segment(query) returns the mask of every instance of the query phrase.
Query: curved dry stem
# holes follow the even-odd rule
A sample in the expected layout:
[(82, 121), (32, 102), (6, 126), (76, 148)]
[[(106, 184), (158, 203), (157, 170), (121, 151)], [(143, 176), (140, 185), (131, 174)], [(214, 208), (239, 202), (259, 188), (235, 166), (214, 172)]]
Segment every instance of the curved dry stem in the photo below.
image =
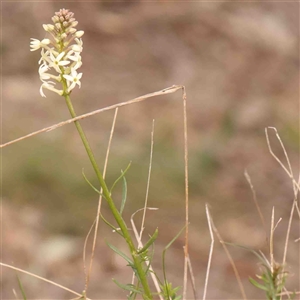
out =
[(193, 271), (191, 262), (189, 254), (188, 255), (188, 267), (191, 279), (192, 288), (193, 290), (194, 300), (197, 300), (198, 299), (196, 287), (195, 278)]
[(142, 221), (139, 236), (140, 236), (140, 240), (142, 239), (142, 235), (144, 230), (144, 226), (146, 214), (146, 208), (148, 203), (148, 199), (150, 182), (152, 166), (153, 155), (154, 139), (154, 127), (155, 121), (154, 118), (152, 123), (151, 140), (151, 144), (150, 155), (150, 159), (149, 166), (147, 183), (145, 200), (144, 205), (144, 207)]
[[(23, 273), (38, 279), (51, 284), (57, 287), (67, 291), (73, 294), (81, 297), (83, 295), (81, 294), (76, 292), (66, 287), (54, 282), (54, 281), (49, 280), (37, 275), (19, 268), (15, 267), (11, 265), (0, 262), (0, 264), (1, 266), (9, 268)], [(87, 300), (91, 300), (92, 299), (86, 298)]]
[(208, 261), (206, 274), (205, 279), (204, 289), (203, 296), (203, 300), (207, 299), (206, 298), (208, 282), (210, 270), (212, 257), (214, 244), (214, 237), (212, 227), (212, 221), (209, 210), (208, 205), (207, 203), (205, 206), (207, 219), (208, 223), (211, 240), (209, 255)]
[(85, 277), (85, 287), (84, 291), (86, 292), (88, 287), (89, 277), (89, 276), (86, 270), (86, 253), (87, 243), (90, 235), (96, 223), (96, 217), (91, 227), (90, 228), (88, 233), (85, 239), (83, 250), (83, 265)]
[(272, 129), (275, 131), (277, 139), (279, 140), (280, 144), (281, 145), (285, 156), (288, 162), (289, 167), (290, 169), (290, 165), (288, 157), (286, 151), (279, 135), (276, 128), (272, 127), (267, 127), (269, 128), (265, 128), (265, 131), (268, 148), (270, 153), (280, 165), (287, 174), (292, 181), (293, 185), (295, 185), (296, 188), (297, 186), (298, 192), (300, 189), (299, 182), (295, 181), (291, 168), (290, 171), (286, 168), (279, 158), (274, 153), (270, 144), (268, 132), (268, 129)]
[(247, 300), (247, 298), (240, 276), (236, 267), (233, 259), (226, 245), (219, 232), (215, 226), (213, 222), (213, 220), (211, 217), (211, 223), (213, 230), (217, 236), (229, 260), (234, 272), (240, 289), (242, 296), (244, 300)]
[(256, 193), (250, 177), (247, 171), (248, 170), (245, 170), (244, 175), (249, 185), (252, 192), (253, 198), (254, 203), (260, 218), (262, 224), (265, 232), (266, 240), (267, 238), (267, 229), (264, 217), (263, 216), (263, 215), (258, 202), (257, 199)]
[[(268, 147), (271, 154), (280, 165), (287, 174), (292, 181), (294, 194), (294, 197), (292, 206), (289, 219), (287, 231), (285, 242), (283, 258), (282, 263), (284, 269), (284, 266), (286, 261), (288, 245), (289, 241), (290, 233), (292, 222), (292, 220), (295, 208), (296, 207), (299, 216), (300, 218), (300, 215), (297, 200), (298, 193), (300, 189), (299, 184), (300, 179), (300, 175), (299, 174), (298, 182), (295, 180), (293, 174), (289, 158), (286, 151), (282, 141), (278, 133), (276, 128), (272, 127), (267, 127), (269, 128), (265, 128), (265, 131), (267, 142)], [(287, 161), (289, 170), (287, 169), (281, 161), (274, 153), (271, 146), (269, 139), (268, 133), (268, 129), (273, 129), (280, 144), (283, 151), (285, 157)]]

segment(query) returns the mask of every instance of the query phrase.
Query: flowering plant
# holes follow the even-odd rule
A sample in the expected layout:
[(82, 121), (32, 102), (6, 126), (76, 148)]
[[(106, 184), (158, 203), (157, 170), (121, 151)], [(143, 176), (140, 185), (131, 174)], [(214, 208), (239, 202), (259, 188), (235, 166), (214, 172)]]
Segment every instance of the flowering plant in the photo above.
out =
[[(40, 93), (42, 97), (46, 97), (42, 89), (46, 88), (64, 97), (72, 118), (76, 118), (76, 114), (69, 95), (76, 85), (81, 86), (80, 80), (83, 73), (77, 73), (77, 69), (81, 67), (81, 53), (83, 49), (83, 43), (81, 39), (84, 32), (75, 30), (78, 23), (73, 17), (75, 15), (67, 9), (61, 9), (52, 19), (55, 25), (49, 24), (44, 24), (43, 28), (52, 35), (52, 39), (44, 39), (42, 40), (32, 39), (30, 46), (32, 52), (41, 48), (41, 57), (39, 61), (39, 75), (42, 82)], [(149, 267), (146, 266), (149, 259), (146, 253), (154, 241), (157, 235), (155, 236), (147, 243), (148, 247), (143, 247), (141, 252), (134, 243), (127, 226), (122, 216), (122, 211), (117, 209), (112, 197), (112, 191), (113, 187), (109, 189), (100, 170), (87, 138), (79, 121), (77, 119), (74, 123), (76, 127), (97, 177), (101, 190), (94, 187), (93, 188), (100, 196), (105, 198), (119, 228), (111, 227), (123, 237), (127, 244), (131, 255), (131, 259), (126, 259), (133, 270), (138, 282), (136, 288), (132, 284), (126, 285), (125, 289), (130, 290), (132, 295), (138, 293), (142, 294), (143, 299), (151, 300), (153, 297), (148, 281)], [(62, 84), (62, 89), (55, 89), (55, 81)], [(114, 247), (109, 245), (112, 249), (124, 258), (124, 255)], [(87, 278), (84, 294), (86, 293), (88, 282)], [(47, 72), (52, 70), (52, 74)], [(103, 220), (108, 224), (109, 224), (104, 218)], [(100, 216), (97, 215), (97, 221)], [(95, 228), (95, 235), (97, 233)], [(122, 177), (126, 174), (123, 173)], [(89, 184), (91, 183), (86, 179)]]
[[(68, 95), (75, 88), (76, 84), (81, 88), (81, 81), (82, 73), (77, 73), (77, 70), (82, 66), (81, 54), (83, 47), (82, 37), (85, 31), (77, 31), (76, 27), (78, 23), (73, 16), (75, 15), (67, 9), (62, 9), (52, 17), (53, 24), (44, 24), (43, 27), (45, 31), (51, 34), (51, 39), (46, 38), (40, 41), (40, 40), (32, 38), (30, 43), (31, 51), (35, 51), (41, 48), (41, 57), (39, 61), (39, 73), (42, 84), (40, 90), (41, 97), (46, 97), (43, 91), (43, 87), (60, 95)], [(61, 90), (54, 87), (56, 83), (54, 81), (62, 83), (63, 90)], [(48, 73), (48, 71), (53, 71), (57, 74)]]

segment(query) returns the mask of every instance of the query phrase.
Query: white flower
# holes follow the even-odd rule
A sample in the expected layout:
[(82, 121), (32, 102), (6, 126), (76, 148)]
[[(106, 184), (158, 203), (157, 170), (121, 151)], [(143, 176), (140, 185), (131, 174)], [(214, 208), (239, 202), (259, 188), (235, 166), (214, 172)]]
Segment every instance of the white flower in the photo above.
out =
[(79, 88), (81, 87), (81, 83), (80, 80), (82, 76), (82, 73), (79, 73), (79, 75), (75, 69), (71, 69), (71, 75), (63, 75), (64, 78), (67, 79), (68, 87), (68, 92), (70, 92), (74, 88), (76, 84), (80, 87)]
[(40, 93), (42, 97), (46, 97), (46, 96), (43, 91), (43, 88), (47, 88), (47, 89), (52, 91), (60, 95), (61, 97), (63, 94), (63, 90), (59, 90), (54, 88), (55, 83), (51, 82), (45, 82), (41, 85), (40, 89)]
[(82, 52), (83, 48), (83, 43), (82, 39), (75, 38), (75, 40), (77, 44), (78, 45), (75, 45), (71, 46), (71, 49), (75, 52)]
[(71, 68), (76, 70), (81, 67), (82, 63), (81, 57), (79, 52), (74, 52), (72, 49), (71, 52), (70, 50), (66, 56), (66, 59), (69, 59), (73, 61), (72, 66), (71, 64)]
[(39, 72), (40, 78), (42, 82), (45, 82), (45, 80), (50, 79), (50, 78), (49, 74), (48, 74), (44, 72), (48, 71), (49, 67), (45, 64), (41, 64), (41, 66), (39, 68)]
[(46, 73), (50, 68), (46, 64), (42, 64), (39, 68), (39, 72), (40, 78), (42, 82), (47, 82), (44, 80), (53, 79), (54, 79), (59, 82), (61, 81), (61, 79), (60, 75), (56, 76), (51, 74)]
[(46, 46), (47, 45), (51, 43), (52, 42), (48, 39), (44, 39), (41, 41), (40, 41), (37, 39), (31, 38), (32, 41), (30, 43), (30, 47), (31, 47), (30, 51), (35, 51)]
[(44, 48), (42, 48), (41, 53), (41, 57), (38, 63), (40, 64), (44, 64), (47, 65), (51, 63), (51, 61), (49, 57), (49, 55), (50, 51), (48, 50), (45, 52)]
[(60, 67), (63, 66), (64, 66), (70, 63), (69, 61), (63, 60), (62, 61), (63, 56), (64, 58), (65, 52), (60, 53), (57, 57), (54, 56), (52, 52), (50, 52), (50, 56), (51, 62), (49, 66), (54, 68), (58, 73), (61, 73)]

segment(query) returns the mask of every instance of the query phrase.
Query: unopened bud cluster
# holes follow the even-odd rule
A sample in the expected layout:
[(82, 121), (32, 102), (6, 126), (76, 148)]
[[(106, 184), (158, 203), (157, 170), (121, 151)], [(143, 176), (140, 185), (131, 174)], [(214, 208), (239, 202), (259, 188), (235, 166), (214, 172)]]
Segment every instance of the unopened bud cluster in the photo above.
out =
[[(41, 97), (46, 97), (43, 91), (43, 88), (53, 91), (61, 95), (70, 93), (76, 85), (81, 86), (80, 80), (82, 76), (82, 73), (77, 73), (77, 69), (81, 67), (82, 63), (81, 58), (81, 53), (83, 49), (83, 43), (81, 38), (85, 32), (81, 31), (77, 31), (76, 27), (78, 23), (73, 16), (75, 15), (67, 9), (62, 9), (52, 17), (53, 24), (44, 24), (43, 29), (51, 35), (50, 39), (37, 40), (32, 38), (30, 43), (31, 51), (41, 49), (41, 58), (39, 61), (39, 73), (42, 84), (40, 90)], [(63, 89), (61, 90), (55, 88), (56, 81), (63, 83)]]

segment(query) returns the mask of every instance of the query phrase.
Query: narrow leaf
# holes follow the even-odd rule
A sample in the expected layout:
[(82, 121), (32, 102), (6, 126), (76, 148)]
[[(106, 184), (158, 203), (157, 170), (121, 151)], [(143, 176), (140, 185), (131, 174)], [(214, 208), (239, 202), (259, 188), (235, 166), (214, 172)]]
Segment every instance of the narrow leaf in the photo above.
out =
[(105, 223), (115, 231), (113, 232), (115, 232), (122, 236), (123, 237), (124, 237), (121, 231), (117, 229), (117, 228), (104, 218), (104, 217), (100, 212), (100, 216)]
[(249, 251), (251, 252), (261, 261), (264, 266), (268, 268), (268, 265), (267, 265), (265, 260), (264, 257), (259, 254), (258, 253), (258, 252), (250, 248), (240, 245), (232, 243), (226, 242), (223, 243), (231, 246), (233, 246), (238, 247)]
[(23, 299), (26, 300), (27, 300), (27, 298), (22, 284), (18, 275), (19, 274), (16, 274), (18, 282), (19, 287), (21, 291)]
[(124, 290), (125, 290), (138, 294), (142, 294), (143, 292), (135, 288), (135, 286), (131, 284), (123, 284), (119, 283), (116, 279), (112, 279), (114, 283)]
[(84, 173), (84, 171), (82, 168), (82, 174), (85, 180), (90, 186), (93, 190), (97, 192), (98, 194), (103, 196), (98, 189), (94, 187), (92, 183), (88, 180)]
[[(126, 202), (127, 198), (127, 183), (126, 178), (124, 175), (122, 179), (123, 183), (122, 194), (122, 198), (120, 210), (120, 214), (122, 215)], [(121, 170), (123, 174), (124, 174), (122, 170)]]
[(137, 251), (138, 253), (139, 254), (147, 250), (155, 241), (158, 235), (158, 229), (156, 229), (154, 233), (147, 242), (144, 246), (144, 247)]
[(131, 166), (131, 162), (130, 162), (124, 172), (122, 171), (121, 170), (121, 174), (116, 180), (112, 186), (110, 190), (110, 192), (111, 194), (115, 186), (119, 181), (120, 180), (122, 179), (130, 167)]
[(254, 280), (253, 278), (249, 277), (249, 280), (251, 284), (260, 289), (266, 291), (270, 290), (269, 289), (263, 285)]
[(133, 265), (133, 263), (131, 259), (125, 254), (114, 246), (110, 244), (110, 243), (106, 241), (107, 245), (116, 253), (122, 257), (131, 265)]

